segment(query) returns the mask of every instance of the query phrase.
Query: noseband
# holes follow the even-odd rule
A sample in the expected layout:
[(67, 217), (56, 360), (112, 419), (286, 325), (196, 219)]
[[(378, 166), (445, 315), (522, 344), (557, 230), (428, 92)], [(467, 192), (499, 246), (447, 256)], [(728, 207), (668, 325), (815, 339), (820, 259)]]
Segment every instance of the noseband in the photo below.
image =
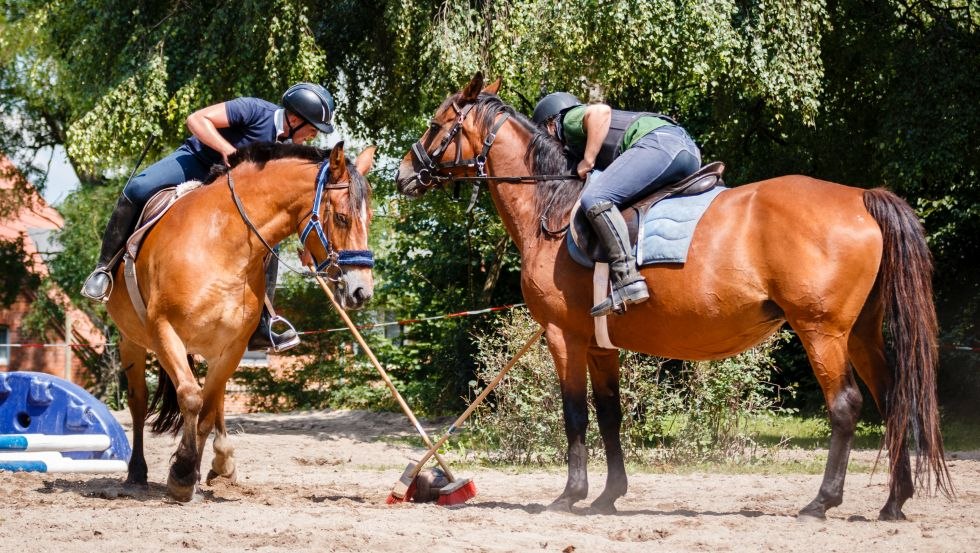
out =
[[(314, 201), (311, 210), (303, 219), (310, 218), (300, 234), (300, 240), (303, 245), (311, 232), (315, 232), (317, 237), (327, 254), (326, 259), (320, 262), (316, 262), (316, 272), (325, 272), (332, 282), (338, 282), (343, 272), (342, 267), (349, 266), (372, 268), (374, 264), (373, 253), (369, 250), (335, 250), (323, 228), (319, 212), (322, 205), (325, 190), (350, 189), (350, 182), (332, 183), (327, 183), (329, 163), (325, 162), (320, 165), (316, 179), (316, 185)], [(235, 190), (231, 170), (227, 174), (229, 187), (235, 204), (243, 220), (250, 229), (259, 239), (269, 252), (273, 254), (279, 261), (295, 272), (303, 274), (292, 268), (281, 259), (276, 252), (261, 235), (246, 213), (240, 199)]]

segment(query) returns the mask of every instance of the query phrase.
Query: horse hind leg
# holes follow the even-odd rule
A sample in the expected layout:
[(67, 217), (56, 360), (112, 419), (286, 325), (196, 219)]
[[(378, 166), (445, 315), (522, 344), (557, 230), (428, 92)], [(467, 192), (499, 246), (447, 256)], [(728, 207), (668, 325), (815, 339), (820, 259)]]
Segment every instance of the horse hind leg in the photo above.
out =
[[(849, 357), (862, 381), (866, 384), (884, 420), (887, 420), (885, 399), (893, 384), (893, 379), (888, 369), (882, 326), (883, 317), (880, 302), (869, 302), (853, 328), (848, 344)], [(906, 518), (902, 510), (904, 503), (913, 496), (914, 488), (907, 445), (904, 441), (898, 450), (890, 453), (891, 472), (888, 499), (879, 514), (879, 520), (902, 520)]]
[(128, 465), (128, 472), (125, 484), (144, 487), (148, 486), (148, 471), (144, 451), (144, 430), (148, 409), (148, 395), (146, 379), (146, 349), (121, 336), (119, 342), (120, 360), (127, 379), (127, 404), (131, 414), (133, 429), (132, 453)]
[[(236, 355), (228, 355), (209, 364), (208, 374), (204, 388), (204, 403), (198, 433), (198, 445), (202, 451), (207, 438), (213, 429), (214, 434), (213, 447), (215, 454), (211, 467), (206, 478), (206, 483), (210, 485), (219, 477), (233, 483), (237, 481), (236, 463), (234, 457), (234, 448), (228, 437), (224, 416), (224, 401), (227, 382), (235, 370), (244, 351)], [(198, 468), (200, 471), (200, 456)]]
[(621, 440), (622, 411), (619, 388), (620, 368), (618, 350), (591, 350), (588, 356), (588, 364), (598, 425), (603, 442), (607, 461), (607, 478), (605, 487), (599, 497), (594, 500), (591, 506), (593, 511), (605, 514), (616, 513), (615, 501), (626, 494), (628, 485)]
[(815, 374), (824, 393), (831, 424), (831, 436), (827, 464), (817, 497), (799, 512), (798, 519), (825, 519), (827, 509), (840, 505), (843, 499), (843, 489), (847, 466), (862, 402), (862, 398), (846, 356), (846, 333), (842, 336), (835, 336), (825, 330), (798, 332), (806, 350)]

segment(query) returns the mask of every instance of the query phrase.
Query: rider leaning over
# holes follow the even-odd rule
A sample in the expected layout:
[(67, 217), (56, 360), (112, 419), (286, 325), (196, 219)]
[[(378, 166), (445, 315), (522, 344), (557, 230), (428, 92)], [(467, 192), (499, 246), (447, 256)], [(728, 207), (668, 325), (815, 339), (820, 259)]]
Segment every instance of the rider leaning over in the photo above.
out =
[[(239, 148), (258, 142), (287, 142), (302, 143), (312, 140), (320, 132), (327, 134), (334, 132), (331, 122), (335, 107), (333, 96), (319, 84), (299, 83), (292, 86), (282, 95), (281, 106), (258, 98), (241, 97), (194, 111), (185, 121), (191, 134), (173, 153), (151, 165), (128, 182), (118, 200), (103, 236), (100, 254), (95, 269), (85, 281), (81, 294), (95, 300), (106, 302), (111, 291), (114, 262), (134, 228), (137, 219), (147, 201), (160, 190), (191, 180), (205, 180), (213, 164), (228, 164), (228, 157)], [(282, 351), (299, 344), (299, 337), (291, 327), (282, 334), (270, 331), (270, 312), (264, 306), (260, 322), (249, 343), (249, 349), (271, 349)], [(278, 264), (271, 259), (266, 268), (266, 287), (270, 304), (274, 295)]]
[(586, 105), (567, 92), (556, 92), (546, 96), (537, 103), (532, 116), (533, 121), (562, 143), (570, 153), (578, 159), (577, 172), (582, 179), (589, 177), (581, 198), (581, 207), (609, 256), (612, 287), (611, 295), (591, 310), (591, 316), (602, 316), (611, 312), (622, 313), (627, 305), (643, 302), (650, 297), (645, 279), (637, 270), (626, 225), (619, 208), (648, 195), (655, 190), (691, 175), (701, 167), (700, 151), (686, 131), (671, 118), (660, 114), (617, 110), (601, 103)]

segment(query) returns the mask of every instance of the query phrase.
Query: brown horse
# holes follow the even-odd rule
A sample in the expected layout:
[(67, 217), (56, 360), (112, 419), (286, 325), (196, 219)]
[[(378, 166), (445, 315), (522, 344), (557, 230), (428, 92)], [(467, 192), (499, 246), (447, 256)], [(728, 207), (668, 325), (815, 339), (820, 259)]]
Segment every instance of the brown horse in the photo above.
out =
[[(903, 519), (902, 506), (915, 492), (908, 447), (917, 450), (916, 483), (935, 481), (942, 491), (952, 493), (943, 453), (936, 399), (937, 323), (931, 296), (931, 261), (920, 223), (906, 202), (884, 189), (864, 190), (799, 176), (786, 176), (723, 191), (704, 214), (695, 233), (687, 262), (642, 268), (653, 297), (608, 320), (609, 336), (618, 347), (670, 358), (697, 360), (722, 359), (754, 346), (788, 322), (801, 339), (825, 398), (832, 427), (827, 467), (817, 497), (800, 511), (800, 517), (824, 518), (827, 509), (841, 504), (846, 469), (862, 399), (851, 367), (867, 385), (886, 421), (886, 442), (890, 463), (890, 494), (880, 513), (880, 519)], [(499, 81), (484, 89), (483, 75), (477, 73), (464, 90), (449, 97), (435, 113), (430, 128), (402, 161), (396, 178), (400, 191), (413, 197), (463, 176), (483, 175), (504, 225), (521, 253), (523, 294), (533, 317), (544, 327), (561, 385), (569, 461), (567, 486), (551, 507), (569, 509), (588, 494), (585, 439), (588, 421), (586, 389), (590, 378), (608, 469), (605, 489), (591, 505), (596, 511), (611, 512), (628, 487), (620, 439), (619, 359), (616, 350), (598, 348), (592, 318), (592, 273), (571, 259), (564, 240), (543, 229), (561, 227), (583, 187), (579, 180), (534, 180), (533, 176), (567, 174), (569, 165), (559, 144), (496, 96)], [(887, 354), (882, 326), (886, 318), (891, 341)]]
[[(135, 264), (139, 286), (146, 305), (146, 322), (137, 315), (124, 286), (115, 286), (107, 307), (121, 334), (119, 345), (122, 363), (128, 378), (128, 399), (133, 421), (133, 452), (129, 465), (128, 484), (147, 485), (147, 469), (143, 449), (143, 429), (148, 409), (145, 365), (147, 349), (155, 352), (163, 369), (159, 390), (168, 390), (153, 431), (184, 430), (168, 477), (168, 492), (179, 501), (191, 501), (199, 479), (202, 451), (209, 434), (214, 430), (214, 460), (207, 480), (217, 477), (236, 478), (233, 448), (228, 440), (223, 411), (225, 385), (243, 357), (249, 338), (258, 323), (266, 287), (263, 260), (270, 253), (268, 248), (297, 233), (303, 237), (305, 249), (333, 276), (343, 308), (359, 308), (373, 295), (372, 261), (367, 245), (370, 220), (370, 188), (363, 176), (373, 165), (374, 147), (364, 150), (352, 167), (344, 157), (342, 143), (332, 148), (327, 166), (324, 151), (301, 145), (257, 144), (239, 151), (231, 158), (232, 168), (178, 201), (147, 235)], [(203, 357), (208, 367), (202, 390), (193, 371), (193, 354)], [(341, 268), (345, 261), (352, 252), (358, 260)], [(122, 266), (116, 270), (115, 281), (122, 284)]]

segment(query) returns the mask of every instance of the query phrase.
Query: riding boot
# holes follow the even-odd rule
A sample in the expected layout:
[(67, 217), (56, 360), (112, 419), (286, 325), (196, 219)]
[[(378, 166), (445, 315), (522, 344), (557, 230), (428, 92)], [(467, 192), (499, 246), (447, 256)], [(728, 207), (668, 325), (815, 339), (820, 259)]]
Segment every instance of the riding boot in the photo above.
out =
[(95, 269), (87, 278), (81, 290), (82, 295), (91, 299), (103, 302), (107, 301), (112, 288), (112, 271), (114, 267), (113, 260), (123, 248), (127, 239), (135, 226), (140, 210), (128, 197), (123, 194), (119, 198), (104, 233), (99, 257)]
[(628, 229), (621, 213), (612, 202), (606, 201), (597, 204), (588, 210), (587, 217), (598, 236), (609, 258), (611, 286), (611, 295), (590, 310), (593, 317), (606, 315), (612, 312), (622, 314), (628, 305), (643, 302), (649, 298), (649, 292), (645, 279), (637, 270), (629, 239)]
[[(277, 353), (287, 350), (299, 344), (300, 339), (293, 326), (285, 319), (277, 315), (273, 318), (267, 306), (264, 303), (258, 326), (249, 339), (248, 350), (271, 350)], [(266, 267), (266, 295), (271, 305), (274, 300), (278, 269), (278, 259), (270, 258)], [(280, 323), (286, 327), (281, 333), (274, 332), (273, 326)]]

